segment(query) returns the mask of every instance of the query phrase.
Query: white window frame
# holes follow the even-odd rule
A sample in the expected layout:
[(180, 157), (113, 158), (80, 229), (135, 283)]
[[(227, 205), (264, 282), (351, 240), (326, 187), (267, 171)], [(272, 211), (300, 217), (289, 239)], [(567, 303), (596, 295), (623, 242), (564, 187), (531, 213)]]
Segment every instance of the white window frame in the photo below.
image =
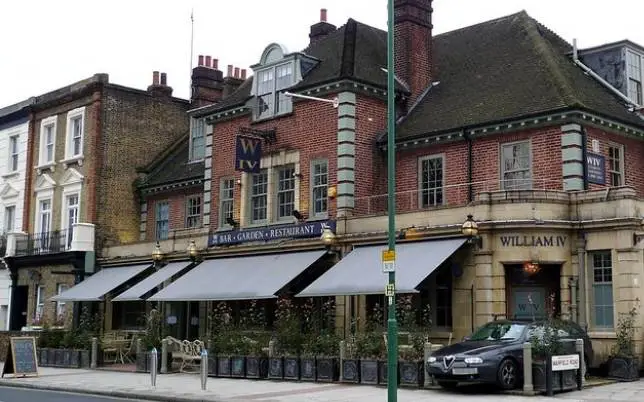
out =
[[(627, 83), (627, 95), (631, 101), (639, 105), (644, 104), (644, 55), (638, 53), (632, 50), (628, 49), (626, 52), (626, 61)], [(631, 74), (631, 57), (639, 58), (639, 74), (635, 75)], [(634, 94), (639, 98), (637, 99), (632, 99), (632, 94), (637, 88), (638, 93)], [(633, 81), (640, 85), (638, 89), (634, 84)]]
[[(48, 235), (52, 232), (53, 212), (53, 192), (47, 196), (37, 197), (37, 215), (36, 219), (37, 223), (35, 232), (39, 238), (38, 249), (48, 249), (50, 245), (50, 235)], [(49, 203), (48, 215), (47, 220), (47, 231), (43, 231), (43, 220), (44, 212), (42, 208), (42, 204), (46, 201), (50, 202)]]
[[(255, 120), (261, 120), (268, 119), (292, 112), (292, 99), (283, 95), (284, 92), (295, 84), (296, 74), (296, 68), (294, 60), (290, 60), (280, 62), (270, 66), (259, 68), (254, 71), (255, 77), (253, 85), (254, 89), (256, 104), (253, 115)], [(278, 88), (278, 78), (277, 76), (278, 70), (283, 67), (290, 67), (291, 71), (291, 78), (288, 84)], [(267, 72), (272, 73), (272, 86), (271, 91), (260, 93), (260, 77)], [(265, 112), (260, 113), (260, 97), (270, 95), (271, 102)], [(282, 103), (280, 103), (280, 93), (283, 96)], [(280, 104), (285, 107), (279, 108)]]
[[(185, 197), (185, 228), (198, 228), (202, 226), (203, 206), (203, 198), (201, 194), (195, 194)], [(198, 210), (198, 214), (191, 214), (191, 201), (198, 200), (198, 204), (197, 206)], [(189, 225), (191, 218), (196, 218), (196, 224), (192, 225)]]
[[(72, 110), (67, 113), (66, 133), (65, 156), (65, 161), (83, 158), (84, 148), (85, 115), (85, 107), (82, 107)], [(80, 144), (78, 153), (74, 152), (74, 133), (72, 121), (79, 118), (80, 118), (80, 139), (79, 137)]]
[[(66, 302), (64, 301), (56, 301), (56, 317), (55, 321), (57, 321), (61, 318), (64, 318), (65, 312), (65, 308)], [(69, 285), (62, 283), (58, 283), (56, 289), (56, 293), (58, 296), (69, 289)]]
[[(225, 210), (226, 206), (230, 203), (233, 218), (234, 220), (235, 192), (235, 177), (225, 177), (220, 179), (219, 214), (219, 228), (228, 228), (232, 226), (226, 221)], [(232, 197), (224, 196), (228, 190), (232, 192)], [(227, 186), (230, 184), (230, 187)]]
[(45, 285), (38, 285), (36, 289), (36, 300), (34, 314), (34, 321), (38, 321), (42, 324), (44, 317), (45, 293)]
[[(189, 162), (196, 162), (204, 160), (205, 156), (206, 140), (206, 127), (207, 125), (204, 117), (200, 118), (191, 118), (190, 125), (189, 150)], [(195, 147), (194, 143), (195, 139), (196, 138), (200, 139), (202, 143), (200, 147), (201, 153), (196, 155), (195, 154)], [(199, 130), (201, 134), (200, 136), (196, 136), (197, 130)]]
[[(250, 186), (249, 193), (249, 220), (251, 224), (262, 224), (268, 222), (270, 219), (270, 205), (269, 201), (271, 196), (271, 170), (267, 168), (262, 168), (259, 173), (250, 175), (249, 182)], [(253, 214), (254, 210), (253, 201), (254, 197), (265, 197), (265, 201), (264, 206), (265, 214), (264, 212), (265, 218), (263, 219), (255, 219)], [(254, 194), (253, 192), (254, 186), (253, 182), (255, 175), (266, 174), (266, 180), (264, 184), (260, 184), (266, 187), (266, 191), (263, 193)]]
[[(608, 152), (606, 156), (608, 160), (608, 164), (609, 184), (614, 187), (621, 186), (625, 186), (625, 148), (623, 145), (614, 143), (608, 143)], [(614, 158), (611, 157), (611, 149), (615, 149), (619, 151), (618, 170), (613, 169), (613, 162)], [(616, 184), (614, 180), (615, 175), (619, 178), (620, 182)]]
[[(276, 221), (289, 222), (293, 220), (293, 211), (297, 210), (296, 205), (295, 192), (296, 194), (296, 183), (297, 181), (294, 164), (288, 164), (280, 166), (274, 168), (275, 181), (274, 198), (275, 204), (273, 213)], [(292, 208), (291, 214), (281, 216), (280, 206), (280, 195), (287, 195), (292, 192)], [(292, 184), (292, 188), (284, 190), (280, 189), (280, 174), (284, 171), (291, 174), (285, 175), (284, 181)], [(289, 205), (290, 203), (285, 203), (285, 205)]]
[[(11, 233), (16, 230), (15, 226), (16, 218), (16, 211), (17, 209), (15, 204), (8, 204), (10, 205), (5, 205), (3, 222), (4, 226), (4, 233)], [(12, 215), (10, 220), (9, 211), (12, 211), (13, 217)]]
[[(310, 189), (311, 187), (309, 198), (310, 196), (310, 216), (316, 218), (324, 218), (328, 217), (329, 203), (328, 197), (329, 177), (329, 161), (326, 159), (316, 159), (311, 161), (310, 166)], [(316, 202), (315, 193), (316, 189), (324, 189), (324, 194), (326, 194), (326, 207), (324, 211), (316, 211)], [(324, 165), (326, 169), (326, 183), (315, 185), (316, 174), (315, 170), (317, 166), (321, 166), (319, 165)]]
[[(615, 328), (617, 315), (615, 310), (616, 306), (615, 297), (615, 263), (616, 259), (611, 250), (589, 250), (587, 254), (588, 259), (587, 263), (589, 288), (590, 290), (589, 294), (591, 302), (590, 305), (590, 321), (592, 329), (599, 332), (613, 332)], [(598, 285), (610, 286), (612, 295), (612, 321), (611, 325), (598, 325), (595, 308), (598, 306), (595, 297), (595, 286)], [(594, 275), (596, 267), (594, 263), (594, 255), (606, 254), (610, 255), (611, 261), (611, 282), (606, 281), (596, 282)]]
[(8, 160), (8, 167), (7, 171), (11, 173), (19, 171), (20, 139), (20, 135), (16, 134), (9, 137), (8, 146), (8, 153), (9, 151)]
[[(501, 188), (506, 191), (519, 190), (528, 190), (533, 188), (533, 183), (534, 179), (533, 174), (533, 166), (532, 145), (530, 140), (523, 140), (521, 141), (516, 141), (499, 144), (500, 170)], [(517, 169), (506, 171), (505, 167), (504, 152), (505, 148), (517, 145), (521, 145), (526, 143), (528, 147), (528, 162), (529, 164), (527, 169)], [(529, 172), (529, 177), (525, 183), (525, 184), (514, 185), (508, 184), (509, 179), (506, 179), (506, 174), (521, 171), (527, 171)]]
[[(430, 208), (444, 205), (446, 196), (445, 185), (445, 160), (446, 162), (445, 154), (433, 154), (419, 157), (418, 160), (417, 182), (418, 186), (418, 208)], [(428, 187), (427, 191), (434, 194), (434, 199), (436, 199), (439, 192), (440, 192), (441, 202), (431, 203), (423, 205), (423, 163), (432, 160), (440, 160), (441, 166), (441, 187)]]
[[(80, 223), (81, 199), (81, 192), (79, 186), (70, 186), (70, 188), (63, 192), (62, 196), (61, 211), (62, 209), (61, 218), (61, 229), (65, 234), (64, 236), (66, 249), (70, 249), (73, 238), (73, 228), (69, 218), (70, 218), (70, 210), (76, 210), (75, 215), (76, 223)], [(77, 197), (77, 203), (74, 205), (70, 205), (69, 201), (71, 197)]]
[[(50, 166), (55, 164), (56, 137), (57, 123), (57, 116), (55, 115), (41, 120), (40, 131), (39, 162), (38, 167), (45, 167)], [(48, 126), (52, 126), (52, 141), (51, 145), (52, 149), (52, 156), (51, 160), (47, 160), (47, 148), (48, 144), (46, 141), (45, 130)]]
[[(153, 210), (154, 216), (154, 231), (155, 240), (160, 241), (167, 240), (169, 237), (169, 233), (171, 229), (171, 218), (170, 214), (171, 210), (170, 206), (170, 201), (166, 199), (162, 199), (164, 200), (159, 200), (155, 201), (153, 205), (154, 211)], [(163, 238), (159, 237), (158, 223), (161, 222), (158, 220), (159, 214), (159, 208), (161, 204), (166, 204), (168, 209), (167, 224), (168, 228), (167, 229), (167, 237)]]

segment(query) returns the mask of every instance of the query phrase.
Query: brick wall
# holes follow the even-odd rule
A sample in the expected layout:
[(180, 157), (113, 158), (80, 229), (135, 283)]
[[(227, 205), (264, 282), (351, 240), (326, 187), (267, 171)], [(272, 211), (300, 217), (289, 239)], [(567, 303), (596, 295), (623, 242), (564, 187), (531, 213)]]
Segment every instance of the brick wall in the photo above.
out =
[[(147, 198), (147, 209), (146, 238), (149, 240), (156, 240), (156, 206), (158, 202), (169, 202), (169, 230), (186, 229), (186, 201), (188, 197), (195, 195), (200, 195), (203, 193), (201, 189), (192, 189), (185, 189), (181, 191), (171, 192)], [(203, 197), (202, 200), (202, 209), (201, 214), (203, 218)]]
[[(337, 132), (337, 110), (325, 103), (313, 101), (295, 102), (293, 108), (294, 112), (290, 115), (251, 125), (255, 129), (267, 129), (276, 128), (276, 135), (277, 141), (273, 144), (262, 144), (262, 152), (264, 156), (281, 151), (299, 151), (300, 171), (302, 175), (299, 183), (300, 189), (300, 208), (305, 215), (309, 215), (310, 173), (310, 161), (316, 159), (328, 159), (329, 167), (329, 184), (334, 185), (336, 180)], [(216, 123), (213, 128), (213, 159), (212, 182), (211, 215), (210, 221), (213, 228), (218, 227), (219, 217), (219, 196), (220, 182), (222, 178), (233, 177), (241, 180), (241, 173), (234, 170), (235, 156), (235, 139), (240, 127), (250, 127), (252, 122), (250, 115), (232, 120)], [(240, 213), (240, 194), (239, 187), (235, 187), (234, 213), (234, 219), (239, 221)], [(335, 216), (333, 202), (329, 202), (329, 216)]]
[[(57, 294), (57, 284), (66, 284), (70, 289), (74, 284), (74, 275), (69, 274), (60, 274), (55, 272), (72, 272), (73, 265), (43, 265), (19, 270), (18, 279), (18, 286), (28, 286), (27, 325), (31, 325), (35, 316), (37, 300), (37, 286), (44, 286), (44, 290), (43, 313), (42, 320), (52, 326), (56, 320), (56, 302), (48, 300)], [(64, 320), (65, 326), (71, 325), (72, 315), (72, 302), (65, 303), (65, 315)], [(40, 280), (36, 283), (29, 275), (31, 270), (40, 273)]]
[(100, 179), (97, 191), (97, 211), (96, 215), (97, 233), (97, 243), (99, 247), (114, 244), (125, 244), (139, 240), (140, 202), (134, 194), (133, 183), (137, 177), (136, 168), (149, 164), (156, 156), (189, 130), (189, 119), (186, 113), (189, 107), (188, 102), (162, 96), (153, 96), (147, 93), (109, 86), (104, 89), (102, 102), (103, 111), (101, 116), (102, 134), (96, 150), (102, 161), (95, 172)]
[[(644, 195), (644, 177), (641, 173), (644, 159), (644, 142), (632, 138), (619, 135), (594, 127), (585, 127), (587, 135), (587, 146), (588, 152), (592, 152), (592, 139), (598, 140), (600, 145), (600, 154), (605, 156), (606, 160), (606, 164), (605, 168), (606, 174), (606, 185), (610, 185), (609, 164), (609, 147), (612, 145), (620, 145), (624, 147), (624, 162), (623, 162), (625, 174), (625, 185), (634, 187), (640, 196)], [(593, 190), (607, 187), (601, 185), (591, 183), (588, 188)]]

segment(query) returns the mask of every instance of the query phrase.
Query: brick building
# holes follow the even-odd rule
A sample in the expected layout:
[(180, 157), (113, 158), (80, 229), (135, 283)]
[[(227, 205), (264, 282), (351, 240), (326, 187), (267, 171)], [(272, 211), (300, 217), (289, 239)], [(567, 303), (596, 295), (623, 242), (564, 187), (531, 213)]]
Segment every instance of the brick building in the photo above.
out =
[[(397, 130), (396, 221), (398, 239), (398, 293), (420, 293), (417, 303), (431, 306), (434, 337), (439, 341), (460, 337), (496, 317), (543, 317), (549, 308), (588, 327), (595, 349), (596, 365), (606, 358), (614, 341), (617, 317), (642, 297), (641, 206), (642, 180), (639, 174), (644, 132), (641, 108), (641, 54), (631, 42), (610, 45), (629, 58), (628, 86), (618, 90), (584, 63), (591, 51), (578, 50), (524, 12), (433, 36), (431, 1), (395, 1)], [(149, 256), (157, 239), (166, 259), (181, 259), (192, 240), (201, 251), (202, 263), (147, 300), (170, 302), (267, 298), (289, 293), (304, 297), (335, 296), (339, 330), (346, 330), (353, 319), (365, 316), (383, 300), (384, 278), (379, 256), (386, 239), (386, 33), (351, 19), (338, 28), (327, 22), (324, 10), (320, 22), (311, 26), (311, 44), (300, 52), (290, 53), (279, 44), (268, 44), (248, 78), (230, 65), (226, 78), (211, 59), (199, 63), (207, 77), (194, 93), (188, 151), (178, 144), (166, 157), (203, 155), (202, 229), (179, 233), (187, 223), (186, 197), (195, 197), (199, 187), (179, 186), (170, 194), (148, 198), (141, 214), (141, 234), (147, 241), (105, 249), (105, 265), (130, 255)], [(469, 239), (462, 236), (461, 225), (470, 214), (478, 223), (480, 235)], [(207, 302), (199, 302), (200, 336), (204, 333)], [(158, 236), (166, 221), (177, 225), (165, 241)], [(324, 247), (318, 236), (335, 232), (335, 243)], [(170, 211), (167, 218), (149, 215), (164, 208)], [(236, 91), (225, 90), (224, 81), (238, 86)]]
[(29, 134), (26, 143), (26, 174), (22, 232), (12, 233), (8, 243), (6, 261), (12, 273), (12, 302), (16, 307), (11, 316), (11, 329), (44, 324), (62, 324), (71, 318), (71, 309), (65, 307), (65, 300), (51, 301), (52, 297), (60, 294), (95, 270), (95, 252), (110, 244), (122, 244), (138, 240), (140, 208), (138, 200), (132, 197), (132, 183), (139, 176), (136, 168), (149, 164), (155, 155), (174, 142), (189, 128), (186, 113), (190, 102), (172, 97), (172, 88), (168, 86), (165, 73), (153, 72), (153, 81), (146, 91), (110, 84), (107, 74), (97, 74), (87, 79), (37, 97), (29, 107)]

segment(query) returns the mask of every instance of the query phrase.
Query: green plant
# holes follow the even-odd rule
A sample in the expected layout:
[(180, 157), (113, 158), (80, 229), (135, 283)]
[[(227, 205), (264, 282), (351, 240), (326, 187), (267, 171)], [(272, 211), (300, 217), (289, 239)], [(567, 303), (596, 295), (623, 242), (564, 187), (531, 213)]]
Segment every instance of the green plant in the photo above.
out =
[(257, 300), (251, 300), (248, 308), (240, 310), (240, 317), (239, 324), (242, 329), (247, 330), (260, 330), (265, 328), (267, 320), (266, 319), (266, 312), (264, 307), (259, 305), (258, 304)]
[[(549, 356), (559, 355), (564, 353), (564, 346), (560, 340), (563, 323), (559, 320), (555, 318), (556, 302), (554, 292), (549, 295), (550, 307), (547, 312), (547, 317), (543, 324), (534, 328), (530, 337), (530, 341), (532, 345), (532, 353), (535, 358), (539, 359), (543, 359)], [(528, 300), (530, 305), (534, 305), (530, 294)]]
[(635, 342), (634, 344), (636, 318), (638, 314), (637, 307), (632, 307), (627, 313), (621, 313), (618, 322), (616, 334), (617, 336), (616, 343), (613, 348), (612, 353), (613, 357), (631, 357), (635, 356)]
[(160, 312), (156, 309), (152, 309), (149, 313), (145, 315), (145, 333), (142, 339), (143, 344), (146, 350), (150, 350), (155, 347), (157, 350), (161, 350), (162, 338), (162, 323), (161, 316)]
[(238, 347), (236, 343), (240, 334), (233, 334), (234, 326), (232, 318), (232, 309), (228, 303), (223, 301), (216, 304), (208, 318), (210, 334), (210, 352), (215, 354), (228, 355), (234, 354)]
[(302, 331), (301, 320), (300, 314), (292, 299), (285, 297), (280, 297), (277, 302), (277, 307), (275, 313), (275, 327), (274, 338), (277, 342), (276, 347), (277, 354), (288, 355), (298, 355), (302, 352), (302, 348), (304, 343), (305, 337)]
[(396, 320), (397, 320), (399, 329), (405, 331), (413, 330), (416, 325), (416, 309), (414, 308), (412, 295), (403, 295), (397, 297), (396, 304)]

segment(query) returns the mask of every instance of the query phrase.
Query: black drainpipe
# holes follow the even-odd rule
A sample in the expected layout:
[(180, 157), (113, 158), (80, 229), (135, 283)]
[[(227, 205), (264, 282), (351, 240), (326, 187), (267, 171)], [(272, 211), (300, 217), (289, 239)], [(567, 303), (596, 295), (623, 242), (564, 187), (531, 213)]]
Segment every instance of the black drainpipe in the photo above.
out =
[(468, 168), (467, 175), (468, 175), (467, 179), (468, 185), (468, 202), (473, 202), (474, 198), (472, 181), (473, 173), (473, 147), (472, 140), (468, 134), (464, 131), (464, 137), (466, 138), (468, 150), (468, 160), (467, 164)]
[(588, 181), (587, 162), (587, 155), (588, 151), (587, 142), (587, 133), (585, 127), (581, 126), (582, 144), (582, 158), (583, 184), (584, 190), (588, 190), (589, 185)]

